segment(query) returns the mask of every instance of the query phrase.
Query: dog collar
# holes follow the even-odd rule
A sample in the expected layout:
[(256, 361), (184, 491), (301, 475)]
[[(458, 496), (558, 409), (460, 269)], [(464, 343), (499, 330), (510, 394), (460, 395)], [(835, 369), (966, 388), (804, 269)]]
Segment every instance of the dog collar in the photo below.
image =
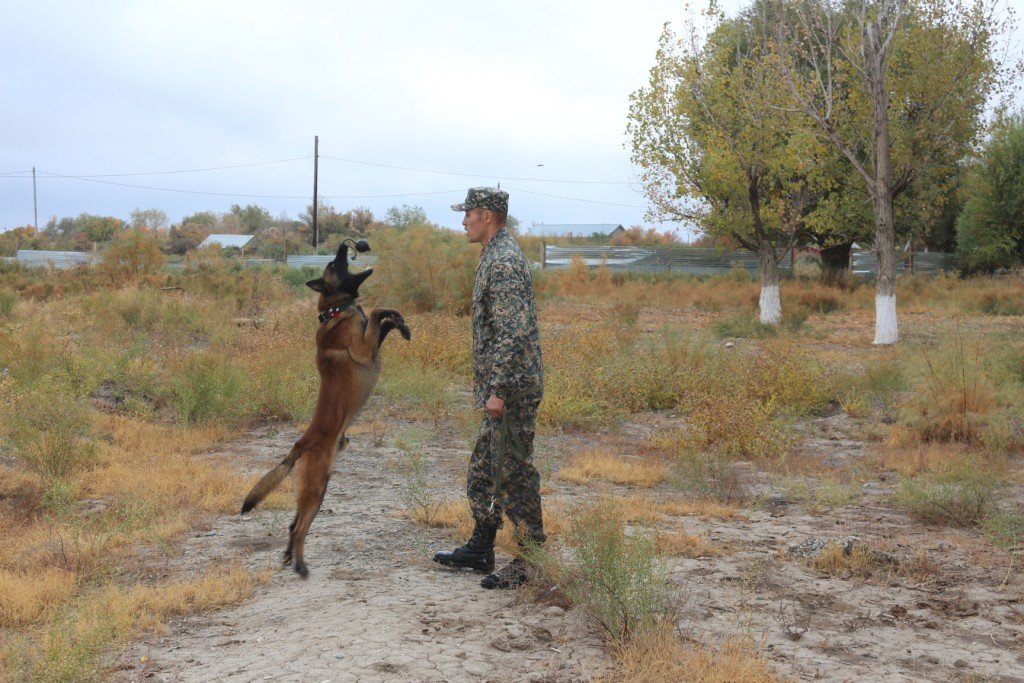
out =
[(340, 314), (353, 305), (354, 301), (350, 301), (340, 306), (333, 306), (326, 309), (317, 316), (317, 320), (322, 324), (327, 322), (331, 319), (339, 316)]

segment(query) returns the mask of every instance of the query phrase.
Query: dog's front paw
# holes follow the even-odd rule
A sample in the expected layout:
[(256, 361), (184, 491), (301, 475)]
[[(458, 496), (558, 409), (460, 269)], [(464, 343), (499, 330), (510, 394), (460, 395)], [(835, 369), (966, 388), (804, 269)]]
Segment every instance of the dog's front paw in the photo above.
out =
[(407, 341), (411, 339), (411, 333), (409, 328), (403, 319), (396, 323), (397, 328), (402, 336)]

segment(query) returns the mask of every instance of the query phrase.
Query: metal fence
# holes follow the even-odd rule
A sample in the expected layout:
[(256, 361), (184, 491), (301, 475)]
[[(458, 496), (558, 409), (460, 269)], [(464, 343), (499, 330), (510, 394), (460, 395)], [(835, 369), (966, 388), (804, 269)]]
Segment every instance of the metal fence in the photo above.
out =
[[(736, 267), (741, 267), (755, 275), (759, 270), (758, 256), (748, 251), (721, 251), (716, 249), (665, 245), (648, 247), (617, 246), (565, 246), (543, 245), (541, 266), (547, 268), (567, 268), (577, 255), (587, 267), (605, 265), (608, 269), (647, 272), (665, 272), (699, 275), (726, 273)], [(100, 260), (100, 254), (93, 252), (18, 250), (17, 256), (4, 258), (8, 262), (16, 262), (29, 267), (48, 267), (64, 269), (82, 265), (91, 266)], [(958, 263), (955, 254), (932, 252), (911, 253), (896, 249), (897, 274), (912, 274), (932, 275), (957, 269)], [(853, 274), (873, 278), (877, 272), (877, 258), (872, 250), (851, 250), (850, 267)], [(289, 255), (285, 264), (292, 268), (312, 267), (321, 268), (334, 259), (334, 254), (318, 255)], [(355, 266), (369, 267), (375, 264), (377, 256), (361, 253), (354, 262)], [(279, 263), (271, 259), (244, 259), (244, 265), (252, 267)], [(780, 262), (780, 272), (792, 272), (793, 258), (791, 252)], [(181, 269), (183, 262), (169, 262), (168, 268)]]
[[(936, 252), (906, 252), (898, 248), (895, 253), (897, 275), (906, 274), (935, 275), (947, 271), (953, 271), (958, 269), (958, 262), (955, 254)], [(878, 259), (873, 250), (852, 250), (850, 258), (850, 269), (853, 274), (865, 277), (873, 277), (877, 274), (878, 266)]]
[[(655, 272), (668, 272), (699, 275), (726, 273), (735, 267), (742, 267), (754, 275), (759, 271), (759, 263), (756, 254), (745, 250), (723, 251), (716, 249), (666, 245), (646, 247), (582, 246), (566, 246), (544, 245), (542, 255), (542, 266), (546, 268), (567, 268), (576, 256), (587, 266), (599, 266), (603, 264), (610, 269)], [(958, 263), (955, 254), (935, 252), (906, 252), (896, 249), (897, 274), (913, 274), (932, 275), (957, 269)], [(870, 278), (876, 276), (878, 264), (876, 255), (870, 250), (851, 250), (850, 267), (854, 274)], [(793, 257), (791, 252), (782, 258), (779, 267), (782, 273), (792, 273)]]
[(18, 250), (15, 257), (9, 257), (4, 260), (17, 262), (27, 267), (50, 267), (60, 269), (72, 268), (78, 265), (90, 265), (99, 261), (100, 255), (93, 252), (55, 251), (33, 250)]
[[(717, 249), (679, 246), (638, 247), (632, 246), (566, 246), (544, 245), (542, 249), (542, 266), (546, 268), (567, 268), (576, 256), (587, 266), (605, 266), (610, 269), (650, 272), (667, 272), (698, 275), (726, 273), (736, 267), (741, 267), (752, 273), (758, 272), (759, 266), (757, 255), (748, 251), (722, 251)], [(792, 255), (786, 255), (779, 264), (780, 271), (789, 273), (792, 269)]]
[[(48, 267), (64, 269), (80, 265), (90, 266), (99, 262), (101, 255), (94, 252), (23, 250), (18, 250), (16, 257), (4, 257), (2, 261), (19, 263), (27, 267)], [(286, 266), (294, 268), (308, 267), (322, 268), (336, 257), (332, 255), (288, 255)], [(244, 265), (251, 267), (270, 265), (281, 262), (271, 259), (248, 258), (243, 260)], [(376, 261), (376, 257), (368, 254), (360, 254), (353, 265), (367, 267), (372, 266)], [(196, 263), (196, 261), (172, 261), (167, 264), (168, 268), (177, 270), (185, 267), (186, 263)], [(215, 260), (199, 261), (199, 263), (211, 263)]]

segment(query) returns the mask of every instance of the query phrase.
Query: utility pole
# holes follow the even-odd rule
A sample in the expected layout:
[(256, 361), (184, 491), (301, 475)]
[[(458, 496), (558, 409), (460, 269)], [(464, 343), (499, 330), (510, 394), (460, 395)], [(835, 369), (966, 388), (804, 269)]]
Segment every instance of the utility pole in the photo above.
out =
[(32, 167), (33, 187), (33, 198), (34, 216), (34, 220), (33, 227), (38, 231), (38, 218), (37, 203), (36, 180), (36, 170), (34, 166)]
[(318, 200), (318, 136), (314, 137), (314, 180), (313, 195), (312, 218), (312, 224), (313, 240), (312, 245), (314, 249), (314, 253), (317, 253), (318, 245), (318, 227), (317, 222)]

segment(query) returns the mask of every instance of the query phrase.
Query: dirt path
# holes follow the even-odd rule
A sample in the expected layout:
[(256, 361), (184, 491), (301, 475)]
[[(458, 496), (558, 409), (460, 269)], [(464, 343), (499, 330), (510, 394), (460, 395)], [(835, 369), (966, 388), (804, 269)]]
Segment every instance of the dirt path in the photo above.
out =
[[(281, 571), (247, 603), (213, 613), (192, 616), (171, 624), (168, 633), (133, 644), (121, 659), (123, 680), (194, 681), (585, 681), (607, 669), (608, 661), (598, 638), (574, 611), (527, 602), (513, 593), (479, 589), (479, 573), (445, 571), (429, 560), (434, 551), (452, 545), (444, 532), (428, 534), (399, 515), (403, 508), (404, 478), (387, 463), (404, 455), (397, 448), (372, 447), (370, 435), (353, 438), (349, 450), (337, 461), (322, 510), (314, 524), (305, 550), (311, 573), (305, 582), (289, 570)], [(213, 560), (239, 558), (253, 570), (277, 564), (285, 544), (290, 512), (258, 511), (246, 517), (224, 516), (212, 528), (185, 543), (182, 556), (168, 559), (175, 572), (196, 572)], [(230, 458), (257, 473), (280, 461), (298, 434), (293, 428), (263, 430), (210, 456)], [(451, 499), (461, 494), (451, 473), (453, 462), (464, 462), (466, 448), (434, 441), (422, 450), (436, 487)]]
[[(408, 480), (393, 466), (413, 452), (421, 453), (434, 499), (460, 499), (467, 452), (464, 437), (424, 426), (390, 422), (383, 437), (370, 432), (353, 436), (350, 450), (337, 462), (325, 503), (306, 547), (311, 576), (304, 582), (289, 570), (280, 571), (246, 603), (211, 614), (197, 615), (172, 623), (168, 633), (134, 644), (122, 657), (122, 681), (590, 681), (611, 669), (599, 636), (579, 611), (535, 604), (519, 594), (484, 591), (477, 586), (479, 575), (444, 571), (429, 560), (435, 550), (452, 546), (447, 532), (428, 532), (401, 517)], [(740, 520), (666, 516), (659, 526), (700, 534), (722, 549), (720, 555), (672, 559), (672, 575), (681, 596), (680, 632), (712, 646), (738, 634), (751, 637), (779, 674), (801, 681), (1024, 681), (1024, 577), (974, 531), (921, 526), (886, 503), (892, 480), (866, 481), (854, 498), (836, 509), (813, 509), (794, 499), (750, 462), (746, 474), (753, 501)], [(291, 512), (260, 511), (247, 517), (224, 516), (167, 560), (170, 575), (198, 573), (213, 560), (241, 559), (250, 569), (277, 568)], [(872, 576), (831, 575), (815, 570), (789, 546), (851, 537), (902, 562), (927, 561), (923, 575), (904, 575), (882, 568)], [(625, 455), (652, 432), (679, 427), (674, 416), (650, 414), (612, 434), (540, 436), (537, 449), (551, 467), (567, 453), (604, 444)], [(829, 467), (853, 465), (866, 454), (855, 422), (842, 415), (805, 424), (802, 454)], [(278, 461), (298, 434), (293, 428), (267, 429), (212, 453), (260, 474)], [(551, 478), (547, 503), (569, 504), (604, 491), (630, 497), (640, 492), (624, 486), (578, 486)], [(667, 483), (641, 493), (665, 501), (681, 496)]]

